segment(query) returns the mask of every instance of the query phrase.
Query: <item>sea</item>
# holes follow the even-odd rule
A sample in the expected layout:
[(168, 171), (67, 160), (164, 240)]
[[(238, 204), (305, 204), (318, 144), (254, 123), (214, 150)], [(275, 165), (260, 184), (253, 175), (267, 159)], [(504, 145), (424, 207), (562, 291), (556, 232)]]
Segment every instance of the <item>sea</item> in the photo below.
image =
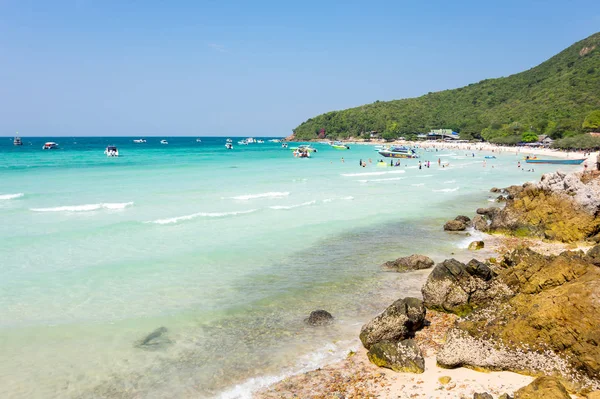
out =
[[(527, 165), (518, 150), (499, 153), (452, 149), (432, 150), (417, 149), (420, 159), (402, 159), (401, 166), (389, 167), (372, 145), (349, 144), (350, 150), (337, 150), (323, 143), (311, 143), (318, 151), (309, 159), (297, 158), (275, 141), (239, 146), (240, 137), (232, 137), (233, 149), (225, 149), (225, 137), (146, 137), (146, 143), (133, 143), (138, 137), (67, 137), (23, 138), (24, 146), (13, 146), (12, 138), (1, 137), (0, 148), (0, 398), (250, 398), (254, 391), (293, 374), (314, 369), (342, 358), (359, 346), (358, 334), (362, 325), (399, 297), (418, 296), (428, 271), (400, 274), (382, 270), (382, 262), (419, 252), (439, 261), (452, 257), (469, 257), (466, 247), (478, 234), (446, 233), (442, 224), (460, 213), (472, 217), (476, 208), (495, 205), (490, 189), (539, 179), (542, 173), (557, 170), (557, 165)], [(327, 309), (335, 318), (332, 326), (312, 327), (304, 323), (311, 310)], [(108, 144), (117, 146), (121, 156), (110, 159), (103, 153)], [(41, 150), (45, 141), (58, 142), (56, 150)], [(566, 172), (580, 167), (560, 166)]]

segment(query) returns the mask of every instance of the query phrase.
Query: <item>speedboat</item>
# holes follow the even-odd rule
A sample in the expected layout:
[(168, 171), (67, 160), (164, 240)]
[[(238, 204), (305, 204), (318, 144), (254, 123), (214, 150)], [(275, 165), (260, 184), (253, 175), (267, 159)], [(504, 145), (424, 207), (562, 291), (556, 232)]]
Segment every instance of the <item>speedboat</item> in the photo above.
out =
[(232, 139), (231, 138), (227, 138), (226, 141), (228, 143), (232, 143)]
[(196, 142), (198, 142), (198, 143), (202, 142), (202, 140), (198, 138), (197, 137)]
[(281, 147), (285, 149), (286, 148), (288, 148), (288, 144), (287, 143), (283, 143), (282, 142)]
[(249, 144), (257, 142), (252, 138), (251, 137), (244, 140)]
[(278, 143), (282, 141), (279, 139), (271, 139), (267, 141), (275, 143)]
[(264, 140), (259, 140), (261, 139), (255, 141), (255, 142), (260, 144), (264, 143)]
[(302, 148), (298, 147), (297, 149), (293, 151), (293, 153), (294, 157), (299, 158), (310, 158), (312, 153), (305, 148)]
[(578, 165), (585, 161), (588, 158), (574, 159), (544, 159), (530, 158), (525, 160), (527, 162), (525, 163), (540, 164), (561, 164), (574, 165)]
[(42, 149), (47, 150), (53, 149), (57, 149), (58, 148), (58, 144), (54, 142), (47, 142), (43, 145)]
[(168, 144), (168, 141), (163, 139), (163, 140), (160, 141), (160, 145), (161, 144), (165, 145)]
[(230, 150), (234, 148), (233, 147), (232, 143), (228, 142), (225, 145), (226, 149)]
[(134, 139), (133, 142), (136, 143), (146, 143), (146, 140), (144, 139)]
[(247, 145), (250, 143), (246, 140), (242, 140), (237, 142), (239, 143), (237, 144), (242, 145)]
[(418, 154), (413, 150), (407, 147), (392, 147), (387, 150), (382, 150), (377, 153), (385, 157), (398, 158), (419, 158)]
[(339, 150), (346, 150), (351, 148), (349, 146), (342, 143), (342, 142), (337, 141), (332, 144), (331, 145), (332, 148)]
[(104, 152), (104, 154), (108, 157), (117, 157), (119, 156), (119, 152), (116, 146), (108, 145)]
[(291, 147), (290, 149), (294, 151), (301, 150), (299, 151), (315, 152), (316, 154), (317, 150), (317, 149), (310, 146), (312, 145), (300, 145), (296, 147)]
[(21, 146), (23, 145), (22, 141), (20, 137), (16, 136), (15, 138), (14, 136), (13, 144), (16, 146)]

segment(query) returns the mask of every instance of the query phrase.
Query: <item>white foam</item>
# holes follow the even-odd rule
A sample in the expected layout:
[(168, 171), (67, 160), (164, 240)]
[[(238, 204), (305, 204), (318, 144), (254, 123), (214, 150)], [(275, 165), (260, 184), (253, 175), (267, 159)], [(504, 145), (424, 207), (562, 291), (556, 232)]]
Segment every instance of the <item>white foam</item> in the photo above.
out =
[(254, 194), (242, 195), (238, 196), (230, 197), (231, 199), (240, 200), (246, 200), (262, 198), (279, 198), (287, 196), (291, 193), (287, 192), (268, 192), (266, 193)]
[(454, 187), (456, 188), (448, 189), (450, 188), (446, 189), (437, 189), (437, 190), (435, 189), (431, 191), (435, 192), (453, 192), (459, 190), (459, 187)]
[(341, 176), (347, 177), (351, 177), (372, 176), (376, 176), (388, 174), (396, 174), (405, 173), (405, 171), (403, 170), (395, 170), (393, 171), (370, 172), (358, 173), (345, 174), (341, 174)]
[(24, 194), (22, 193), (17, 193), (15, 194), (6, 194), (0, 195), (0, 200), (9, 200), (19, 198), (24, 196)]
[(442, 183), (447, 184), (451, 184), (456, 183), (456, 180), (447, 180), (449, 181), (445, 181)]
[(393, 178), (385, 178), (366, 180), (359, 180), (357, 181), (363, 183), (372, 182), (379, 182), (392, 181), (405, 179), (405, 177), (395, 177)]
[(183, 221), (190, 220), (201, 217), (217, 218), (222, 217), (233, 216), (247, 214), (257, 211), (256, 209), (252, 209), (247, 211), (225, 212), (200, 212), (188, 215), (181, 216), (177, 217), (163, 219), (159, 219), (154, 221), (147, 222), (145, 223), (162, 224), (170, 224), (177, 223)]
[(299, 204), (287, 206), (271, 206), (268, 208), (275, 210), (287, 210), (305, 206), (312, 205), (316, 203), (315, 199), (314, 201), (310, 201)]
[(424, 183), (418, 183), (414, 184), (411, 184), (411, 186), (420, 187), (418, 186), (423, 186), (426, 184)]
[(73, 206), (64, 206), (48, 208), (33, 208), (29, 210), (39, 212), (80, 212), (93, 211), (102, 209), (115, 210), (120, 210), (125, 208), (134, 204), (134, 202), (129, 202), (125, 203), (107, 203), (89, 204)]
[(292, 376), (308, 372), (314, 370), (327, 364), (342, 360), (347, 356), (349, 350), (355, 351), (358, 349), (354, 346), (350, 346), (348, 341), (343, 341), (338, 344), (329, 344), (317, 351), (301, 358), (294, 369), (287, 370), (278, 375), (274, 375), (254, 378), (251, 378), (220, 394), (215, 398), (222, 399), (252, 399), (253, 393)]

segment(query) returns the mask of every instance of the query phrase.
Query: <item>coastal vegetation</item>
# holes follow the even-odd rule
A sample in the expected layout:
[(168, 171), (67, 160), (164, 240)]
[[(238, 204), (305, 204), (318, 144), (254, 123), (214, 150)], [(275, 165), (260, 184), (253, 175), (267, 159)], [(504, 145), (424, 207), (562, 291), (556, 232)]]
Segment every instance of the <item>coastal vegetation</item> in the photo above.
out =
[(600, 140), (589, 137), (587, 133), (600, 130), (600, 32), (573, 45), (534, 68), (506, 77), (484, 80), (464, 87), (427, 94), (417, 98), (388, 101), (380, 101), (345, 110), (328, 112), (307, 120), (294, 129), (294, 138), (298, 140), (322, 139), (369, 138), (372, 131), (378, 132), (384, 139), (391, 140), (401, 137), (414, 140), (417, 134), (438, 128), (448, 128), (460, 133), (462, 139), (484, 140), (500, 144), (515, 144), (522, 141), (533, 141), (543, 134), (557, 140), (556, 145), (561, 148), (587, 148), (600, 146)]

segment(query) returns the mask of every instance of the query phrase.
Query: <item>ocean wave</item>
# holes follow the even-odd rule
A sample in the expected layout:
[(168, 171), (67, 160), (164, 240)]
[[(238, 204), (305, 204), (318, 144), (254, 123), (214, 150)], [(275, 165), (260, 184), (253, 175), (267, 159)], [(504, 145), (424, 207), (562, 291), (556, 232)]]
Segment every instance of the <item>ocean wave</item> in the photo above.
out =
[(446, 189), (437, 189), (437, 190), (435, 189), (431, 191), (435, 192), (453, 192), (459, 190), (459, 187), (454, 187), (456, 188), (448, 189), (450, 188)]
[(365, 180), (359, 180), (357, 181), (363, 183), (372, 182), (384, 182), (389, 181), (402, 180), (406, 178), (404, 177), (396, 177), (392, 178), (385, 178)]
[(64, 206), (48, 208), (33, 208), (29, 210), (37, 212), (78, 212), (93, 211), (102, 209), (115, 210), (120, 210), (125, 208), (134, 204), (134, 202), (129, 202), (125, 203), (107, 203), (89, 204), (73, 206)]
[(229, 197), (230, 199), (241, 200), (246, 200), (262, 198), (278, 198), (287, 196), (291, 193), (287, 192), (266, 192), (268, 193), (253, 194), (243, 195), (231, 197)]
[(445, 181), (442, 183), (447, 184), (451, 184), (456, 183), (456, 180), (447, 180), (449, 181)]
[(14, 194), (6, 194), (0, 195), (0, 200), (9, 200), (19, 198), (24, 196), (24, 193), (18, 193)]
[(244, 211), (224, 212), (200, 212), (188, 215), (170, 218), (161, 219), (150, 221), (145, 223), (162, 224), (170, 224), (177, 223), (183, 221), (190, 220), (201, 217), (217, 218), (222, 217), (233, 216), (247, 214), (252, 213), (257, 211), (257, 209), (253, 209)]
[(352, 200), (355, 198), (352, 196), (345, 196), (347, 197), (332, 198), (328, 198), (323, 200), (324, 203), (328, 203), (333, 201), (336, 200)]
[(345, 174), (341, 174), (341, 176), (347, 177), (351, 177), (372, 176), (376, 176), (388, 174), (394, 174), (405, 173), (405, 171), (403, 170), (395, 170), (393, 171), (370, 172), (358, 173)]
[(316, 201), (314, 200), (312, 201), (310, 201), (299, 204), (287, 206), (271, 206), (268, 208), (275, 210), (287, 210), (310, 205), (316, 204)]
[(424, 183), (414, 183), (416, 184), (411, 184), (411, 186), (420, 187), (418, 186), (423, 186), (426, 184)]

